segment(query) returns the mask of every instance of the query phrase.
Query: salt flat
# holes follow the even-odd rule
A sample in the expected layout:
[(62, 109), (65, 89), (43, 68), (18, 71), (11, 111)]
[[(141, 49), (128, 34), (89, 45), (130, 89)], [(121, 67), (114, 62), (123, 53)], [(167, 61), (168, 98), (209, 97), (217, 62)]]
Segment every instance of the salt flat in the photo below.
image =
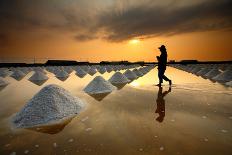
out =
[[(115, 72), (113, 71), (102, 74), (98, 72), (92, 76), (87, 74), (82, 78), (78, 77), (75, 72), (72, 72), (67, 80), (61, 81), (55, 77), (53, 73), (48, 72), (49, 79), (41, 86), (36, 85), (28, 80), (33, 74), (33, 72), (28, 73), (20, 82), (9, 76), (3, 79), (9, 83), (5, 88), (0, 91), (1, 106), (0, 111), (0, 120), (1, 124), (0, 131), (0, 154), (9, 154), (15, 152), (18, 154), (23, 154), (28, 151), (31, 154), (186, 154), (190, 155), (201, 154), (217, 154), (230, 155), (232, 144), (232, 88), (185, 71), (168, 66), (166, 75), (173, 80), (173, 85), (170, 89), (166, 82), (162, 88), (154, 86), (158, 82), (157, 73), (157, 68), (153, 69), (143, 76), (127, 84), (121, 89), (115, 90), (100, 101), (96, 100), (92, 97), (82, 91), (91, 80), (97, 76), (101, 76), (108, 80)], [(36, 129), (13, 129), (9, 122), (13, 115), (22, 109), (27, 102), (31, 98), (44, 87), (50, 84), (55, 84), (60, 86), (67, 90), (82, 100), (86, 102), (86, 110), (75, 117), (62, 124)], [(147, 73), (146, 69), (136, 68), (142, 72)], [(124, 73), (127, 68), (125, 68), (119, 72)]]

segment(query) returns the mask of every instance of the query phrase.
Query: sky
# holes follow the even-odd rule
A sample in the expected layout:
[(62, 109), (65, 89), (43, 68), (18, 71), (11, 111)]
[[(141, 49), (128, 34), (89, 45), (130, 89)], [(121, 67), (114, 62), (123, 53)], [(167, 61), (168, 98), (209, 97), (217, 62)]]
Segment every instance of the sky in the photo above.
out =
[(232, 0), (0, 0), (0, 59), (29, 59), (33, 58), (40, 59), (64, 59), (95, 62), (104, 61), (118, 61), (122, 60), (135, 61), (156, 61), (155, 57), (160, 54), (158, 47), (163, 44), (167, 47), (168, 57), (169, 60), (197, 59), (202, 61), (215, 60), (232, 60)]

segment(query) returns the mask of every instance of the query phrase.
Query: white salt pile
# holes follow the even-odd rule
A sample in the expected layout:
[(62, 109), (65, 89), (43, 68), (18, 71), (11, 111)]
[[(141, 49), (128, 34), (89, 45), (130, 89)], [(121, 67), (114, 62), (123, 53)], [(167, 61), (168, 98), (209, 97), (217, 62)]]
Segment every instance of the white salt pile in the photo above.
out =
[(75, 71), (76, 69), (76, 75), (81, 78), (82, 78), (88, 73), (86, 72), (82, 69), (82, 68), (78, 66), (79, 67), (76, 67)]
[(13, 78), (17, 80), (21, 80), (22, 78), (26, 76), (23, 72), (18, 69), (19, 70), (15, 70), (11, 76)]
[(100, 68), (98, 70), (99, 73), (104, 74), (106, 72), (106, 68), (104, 66), (100, 66)]
[(219, 82), (228, 82), (232, 80), (232, 70), (227, 70), (218, 75), (213, 78), (213, 80), (215, 80)]
[(95, 68), (96, 67), (91, 67), (88, 72), (88, 74), (92, 76), (97, 72)]
[(139, 77), (135, 74), (135, 73), (130, 70), (126, 70), (123, 74), (130, 80), (134, 80), (135, 79)]
[(40, 71), (36, 71), (29, 79), (31, 81), (39, 81), (48, 80), (48, 78), (44, 73)]
[(58, 79), (62, 81), (66, 80), (69, 76), (70, 75), (66, 72), (67, 71), (61, 70), (57, 73), (55, 74), (57, 75), (55, 75)]
[(10, 75), (11, 73), (8, 69), (4, 68), (3, 68), (1, 69), (0, 70), (0, 77), (4, 77), (4, 78)]
[(143, 75), (143, 73), (137, 69), (133, 69), (133, 71), (138, 77), (142, 77)]
[(116, 87), (112, 85), (109, 81), (106, 81), (103, 77), (99, 76), (97, 76), (83, 89), (86, 93), (91, 94), (98, 94), (109, 93), (116, 89)]
[(201, 76), (202, 76), (208, 73), (211, 69), (206, 67), (207, 68), (204, 68), (197, 72), (196, 75)]
[(210, 79), (220, 74), (221, 73), (218, 69), (214, 68), (215, 69), (212, 69), (206, 74), (203, 76)]
[(84, 107), (84, 103), (78, 98), (73, 96), (66, 90), (56, 85), (48, 85), (40, 90), (22, 109), (21, 111), (16, 114), (13, 118), (13, 122), (16, 128), (29, 128), (37, 126), (41, 126), (46, 125), (55, 124), (64, 119), (72, 117), (80, 112)]
[(0, 87), (4, 87), (8, 85), (9, 83), (1, 77), (0, 78)]
[(108, 81), (113, 84), (125, 84), (131, 81), (124, 75), (120, 72), (116, 72)]
[(40, 71), (37, 71), (29, 78), (29, 82), (30, 80), (31, 82), (40, 86), (48, 80), (48, 78), (44, 73)]

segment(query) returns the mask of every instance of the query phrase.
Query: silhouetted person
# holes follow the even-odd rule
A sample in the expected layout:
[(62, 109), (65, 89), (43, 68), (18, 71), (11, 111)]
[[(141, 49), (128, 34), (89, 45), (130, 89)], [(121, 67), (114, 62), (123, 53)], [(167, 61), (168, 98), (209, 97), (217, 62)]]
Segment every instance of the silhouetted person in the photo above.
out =
[(155, 112), (156, 113), (160, 114), (159, 115), (156, 119), (157, 121), (161, 123), (164, 119), (165, 115), (165, 102), (164, 98), (170, 91), (171, 93), (171, 87), (169, 87), (169, 90), (164, 92), (163, 91), (162, 93), (163, 89), (162, 87), (159, 87), (157, 98), (156, 100), (157, 104), (157, 108)]
[(159, 49), (161, 53), (161, 55), (156, 57), (158, 62), (158, 72), (159, 84), (156, 85), (160, 87), (162, 85), (163, 81), (163, 80), (168, 81), (169, 81), (169, 85), (173, 84), (172, 83), (172, 81), (164, 75), (166, 69), (167, 61), (167, 53), (166, 49), (164, 45), (163, 44), (160, 48), (159, 46)]

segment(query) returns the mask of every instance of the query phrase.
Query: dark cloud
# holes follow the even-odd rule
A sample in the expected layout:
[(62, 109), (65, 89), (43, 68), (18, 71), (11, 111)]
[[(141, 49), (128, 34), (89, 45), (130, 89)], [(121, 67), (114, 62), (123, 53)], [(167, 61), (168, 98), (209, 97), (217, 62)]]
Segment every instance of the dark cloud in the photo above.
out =
[(100, 20), (100, 27), (103, 27), (108, 34), (106, 37), (107, 40), (114, 41), (121, 41), (130, 39), (134, 37), (147, 37), (175, 35), (176, 34), (191, 32), (202, 31), (216, 30), (225, 29), (231, 29), (232, 25), (232, 1), (228, 0), (224, 0), (220, 1), (208, 1), (198, 4), (192, 6), (174, 7), (160, 7), (145, 5), (140, 6), (132, 8), (129, 8), (122, 13), (112, 12), (105, 13)]
[(0, 0), (0, 34), (10, 32), (10, 33), (20, 31), (31, 31), (36, 32), (36, 29), (48, 29), (52, 33), (53, 30), (73, 32), (74, 39), (84, 41), (101, 38), (111, 41), (118, 42), (130, 39), (136, 37), (142, 38), (174, 35), (183, 33), (204, 31), (217, 30), (231, 30), (232, 24), (232, 0), (205, 0), (187, 1), (188, 0), (182, 1), (170, 0), (166, 4), (162, 1), (157, 1), (145, 0), (142, 2), (139, 0), (116, 0), (112, 1), (104, 0), (97, 0), (93, 2), (82, 0), (78, 0), (74, 1), (70, 0), (36, 0), (32, 1), (24, 0)]

